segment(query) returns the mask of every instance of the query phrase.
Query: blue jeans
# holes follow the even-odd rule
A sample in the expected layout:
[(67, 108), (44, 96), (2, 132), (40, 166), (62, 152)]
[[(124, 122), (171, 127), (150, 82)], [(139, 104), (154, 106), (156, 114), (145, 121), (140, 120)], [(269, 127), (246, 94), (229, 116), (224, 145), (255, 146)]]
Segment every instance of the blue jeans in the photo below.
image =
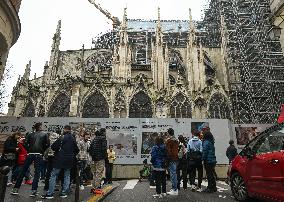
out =
[[(51, 174), (49, 182), (49, 188), (47, 192), (47, 195), (53, 195), (54, 193), (55, 188), (56, 184), (56, 180), (61, 169), (55, 168), (53, 168)], [(70, 185), (70, 169), (64, 169), (64, 180), (62, 193), (67, 193), (68, 190)]]
[(177, 162), (175, 161), (170, 161), (169, 164), (168, 171), (169, 169), (171, 184), (172, 182), (172, 188), (175, 192), (177, 189)]
[[(19, 175), (23, 168), (22, 164), (20, 167), (20, 165), (16, 165), (13, 171), (12, 176), (12, 181), (16, 181)], [(30, 167), (25, 174), (25, 175), (24, 177), (26, 181), (30, 179)]]
[(34, 168), (35, 168), (34, 172), (34, 176), (32, 186), (32, 190), (35, 191), (36, 191), (38, 187), (39, 177), (40, 179), (40, 174), (41, 164), (40, 166), (42, 159), (42, 155), (38, 154), (29, 154), (26, 159), (24, 163), (23, 167), (18, 177), (15, 185), (14, 188), (18, 188), (19, 189), (22, 183), (23, 179), (31, 164), (34, 162)]

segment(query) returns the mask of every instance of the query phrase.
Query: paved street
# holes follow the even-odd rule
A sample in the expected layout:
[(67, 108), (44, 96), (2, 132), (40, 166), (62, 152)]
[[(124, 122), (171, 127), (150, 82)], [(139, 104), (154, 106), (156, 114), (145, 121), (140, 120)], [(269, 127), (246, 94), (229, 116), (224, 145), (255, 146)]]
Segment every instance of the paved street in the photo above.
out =
[[(135, 202), (158, 201), (163, 201), (168, 202), (166, 201), (189, 202), (236, 202), (236, 200), (231, 197), (231, 192), (229, 186), (223, 182), (218, 182), (217, 184), (218, 192), (212, 194), (193, 192), (189, 190), (181, 190), (178, 196), (167, 196), (162, 199), (155, 199), (151, 196), (155, 193), (155, 189), (150, 189), (148, 181), (146, 181), (139, 183), (138, 180), (131, 180), (127, 181), (121, 181), (119, 187), (103, 201), (105, 202), (121, 202), (119, 201), (128, 202), (135, 201)], [(169, 190), (171, 182), (167, 181), (167, 190)], [(206, 180), (202, 185), (205, 187), (207, 184)], [(254, 202), (259, 202), (258, 200)]]
[[(40, 198), (41, 193), (42, 195), (43, 193), (43, 182), (42, 184), (40, 181), (38, 190), (40, 195), (38, 196), (34, 198), (29, 197), (31, 190), (31, 186), (29, 185), (22, 185), (18, 196), (10, 195), (10, 190), (11, 192), (12, 187), (7, 187), (5, 198), (5, 202), (39, 202), (43, 201), (62, 202), (74, 202), (75, 200), (75, 187), (72, 188), (72, 192), (67, 198), (63, 199), (59, 197), (60, 192), (58, 191), (55, 192), (54, 199), (52, 200), (45, 200)], [(85, 190), (81, 191), (80, 192), (80, 202), (86, 201), (89, 199), (90, 195), (90, 191), (91, 187), (86, 187)]]
[[(210, 194), (204, 193), (193, 192), (190, 190), (180, 190), (178, 196), (167, 196), (162, 199), (155, 199), (151, 196), (155, 193), (155, 189), (149, 187), (149, 183), (147, 181), (139, 182), (136, 180), (127, 180), (123, 181), (118, 181), (119, 185), (114, 191), (103, 200), (105, 202), (134, 202), (159, 201), (168, 202), (172, 201), (185, 202), (237, 202), (231, 195), (230, 187), (222, 181), (218, 181), (217, 184), (218, 192)], [(74, 201), (74, 188), (72, 194), (67, 197), (66, 199), (62, 199), (58, 196), (60, 192), (56, 192), (54, 200), (44, 200), (39, 197), (33, 198), (29, 197), (31, 187), (27, 185), (22, 185), (19, 196), (11, 196), (10, 193), (11, 187), (8, 187), (6, 194), (5, 202), (13, 202), (17, 201), (22, 202), (41, 202), (45, 201), (62, 202), (69, 202)], [(90, 187), (87, 187), (84, 191), (80, 191), (80, 202), (86, 202), (90, 197)], [(170, 188), (170, 183), (171, 182), (167, 181), (167, 190), (171, 189)], [(203, 188), (208, 185), (205, 180), (202, 184)], [(42, 191), (43, 184), (40, 182), (39, 191)], [(261, 201), (255, 200), (252, 202), (259, 202)], [(89, 201), (97, 201), (93, 199)]]

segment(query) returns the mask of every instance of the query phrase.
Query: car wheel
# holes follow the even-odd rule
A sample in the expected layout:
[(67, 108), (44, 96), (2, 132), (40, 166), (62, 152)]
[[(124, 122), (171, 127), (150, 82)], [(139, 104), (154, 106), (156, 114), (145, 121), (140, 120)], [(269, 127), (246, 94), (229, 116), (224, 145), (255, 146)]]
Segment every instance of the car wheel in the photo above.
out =
[(247, 191), (247, 189), (245, 183), (243, 179), (239, 174), (240, 173), (234, 173), (231, 177), (231, 190), (234, 197), (239, 201), (247, 201), (249, 198)]

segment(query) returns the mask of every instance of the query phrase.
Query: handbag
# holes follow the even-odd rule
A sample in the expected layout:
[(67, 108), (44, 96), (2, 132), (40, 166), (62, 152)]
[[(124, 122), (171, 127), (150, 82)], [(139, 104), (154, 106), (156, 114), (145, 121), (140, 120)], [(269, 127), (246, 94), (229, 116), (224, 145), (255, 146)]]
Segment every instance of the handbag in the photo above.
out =
[(6, 160), (15, 160), (16, 158), (16, 154), (14, 153), (5, 153), (4, 155), (3, 153), (3, 158)]

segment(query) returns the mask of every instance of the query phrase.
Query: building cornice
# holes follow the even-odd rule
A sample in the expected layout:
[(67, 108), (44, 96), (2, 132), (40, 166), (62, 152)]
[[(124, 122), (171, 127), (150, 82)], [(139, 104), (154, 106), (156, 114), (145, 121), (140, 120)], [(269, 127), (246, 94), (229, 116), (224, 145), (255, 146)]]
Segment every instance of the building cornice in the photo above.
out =
[(282, 14), (283, 11), (284, 13), (284, 3), (283, 1), (279, 1), (278, 4), (274, 5), (273, 4), (274, 1), (270, 1), (270, 5), (271, 11), (272, 12), (271, 15), (271, 19), (273, 20), (278, 17)]
[(18, 14), (16, 10), (10, 1), (11, 0), (0, 0), (0, 5), (3, 9), (7, 16), (10, 21), (13, 34), (13, 38), (11, 46), (13, 46), (15, 44), (19, 37), (21, 30), (21, 25), (20, 20)]

